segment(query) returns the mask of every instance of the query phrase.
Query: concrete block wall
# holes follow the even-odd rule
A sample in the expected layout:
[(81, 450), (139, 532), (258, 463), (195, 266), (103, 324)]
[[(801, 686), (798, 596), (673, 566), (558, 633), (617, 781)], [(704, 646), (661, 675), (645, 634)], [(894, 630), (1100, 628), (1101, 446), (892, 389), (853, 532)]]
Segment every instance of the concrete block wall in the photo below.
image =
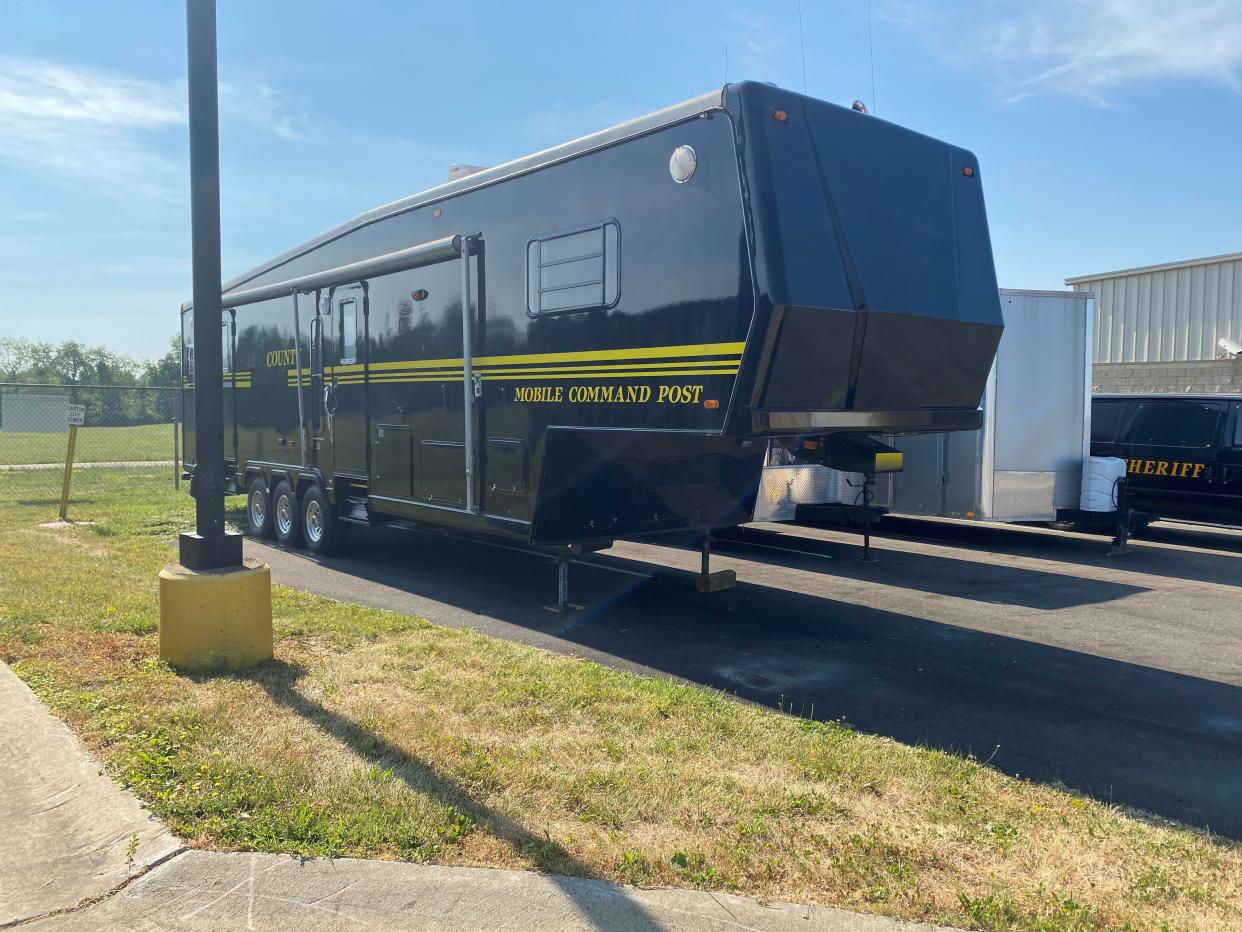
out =
[(1242, 359), (1220, 359), (1216, 360), (1176, 362), (1113, 363), (1098, 363), (1093, 366), (1093, 391), (1099, 393), (1131, 393), (1154, 392), (1185, 393), (1242, 393)]

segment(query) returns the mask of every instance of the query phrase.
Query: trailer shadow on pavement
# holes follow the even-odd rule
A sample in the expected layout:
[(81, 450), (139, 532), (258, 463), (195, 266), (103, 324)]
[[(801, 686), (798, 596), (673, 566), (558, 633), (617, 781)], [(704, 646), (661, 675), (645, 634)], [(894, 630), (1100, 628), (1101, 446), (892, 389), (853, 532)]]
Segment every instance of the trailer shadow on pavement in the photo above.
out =
[[(830, 597), (835, 579), (794, 567), (746, 563), (736, 588), (704, 596), (695, 592), (686, 572), (661, 572), (660, 556), (678, 552), (634, 545), (574, 562), (570, 596), (588, 608), (565, 616), (540, 610), (552, 597), (554, 573), (546, 557), (514, 549), (387, 528), (355, 534), (347, 555), (322, 560), (247, 540), (247, 554), (268, 560), (279, 583), (341, 599), (404, 612), (645, 673), (656, 672), (725, 690), (757, 703), (825, 719), (843, 719), (856, 728), (913, 744), (972, 754), (999, 769), (1242, 839), (1242, 688), (1202, 676), (1111, 658), (1105, 649), (1074, 649), (924, 616), (918, 606), (933, 596), (905, 591), (890, 610)], [(1113, 601), (1068, 610), (1127, 614), (1126, 603), (1113, 592)], [(1004, 624), (992, 603), (977, 608), (994, 624)], [(682, 551), (683, 560), (663, 561), (684, 569), (696, 556)], [(1024, 584), (1041, 590), (1051, 584), (1037, 575)], [(981, 562), (970, 565), (984, 577), (997, 568)], [(634, 560), (630, 551), (653, 554)]]
[[(981, 570), (978, 563), (929, 553), (878, 551), (877, 567), (860, 567), (861, 539), (858, 544), (771, 532), (761, 528), (747, 527), (713, 540), (714, 553), (742, 557), (750, 561), (840, 577), (875, 579), (890, 585), (985, 603), (1048, 610), (1057, 610), (1118, 600), (1147, 589), (1132, 584), (1047, 572), (1027, 567), (992, 563)], [(884, 542), (873, 539), (873, 549)]]
[(1242, 587), (1242, 530), (1159, 521), (1130, 540), (1131, 553), (1110, 556), (1110, 536), (1056, 531), (1041, 527), (885, 516), (873, 539), (896, 539), (932, 542), (962, 549), (1019, 556), (1047, 556), (1051, 550), (1059, 563), (1098, 567)]
[(1196, 547), (1211, 548), (1216, 550), (1236, 553), (1242, 556), (1242, 527), (1231, 527), (1170, 521), (1159, 521), (1142, 530), (1138, 540)]

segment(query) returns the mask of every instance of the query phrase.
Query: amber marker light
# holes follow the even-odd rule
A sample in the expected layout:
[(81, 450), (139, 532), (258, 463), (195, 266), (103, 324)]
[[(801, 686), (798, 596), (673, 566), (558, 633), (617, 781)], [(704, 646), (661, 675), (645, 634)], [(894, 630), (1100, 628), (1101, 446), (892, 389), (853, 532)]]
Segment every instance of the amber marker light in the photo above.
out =
[(703, 402), (704, 409), (710, 410), (715, 410), (719, 408), (720, 404), (718, 400), (714, 399), (708, 399)]
[(778, 122), (785, 123), (788, 121), (788, 115), (786, 111), (777, 109), (772, 114), (774, 120)]

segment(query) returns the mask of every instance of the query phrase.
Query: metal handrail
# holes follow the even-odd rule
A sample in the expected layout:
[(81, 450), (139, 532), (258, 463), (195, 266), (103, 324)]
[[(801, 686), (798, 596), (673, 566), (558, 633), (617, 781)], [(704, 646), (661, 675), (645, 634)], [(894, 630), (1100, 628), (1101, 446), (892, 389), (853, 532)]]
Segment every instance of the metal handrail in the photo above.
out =
[(460, 237), (462, 322), (463, 330), (463, 441), (465, 464), (466, 498), (466, 510), (473, 513), (478, 511), (475, 501), (474, 474), (475, 447), (474, 442), (474, 388), (472, 359), (473, 353), (473, 332), (471, 310), (470, 264), (470, 245), (473, 237)]

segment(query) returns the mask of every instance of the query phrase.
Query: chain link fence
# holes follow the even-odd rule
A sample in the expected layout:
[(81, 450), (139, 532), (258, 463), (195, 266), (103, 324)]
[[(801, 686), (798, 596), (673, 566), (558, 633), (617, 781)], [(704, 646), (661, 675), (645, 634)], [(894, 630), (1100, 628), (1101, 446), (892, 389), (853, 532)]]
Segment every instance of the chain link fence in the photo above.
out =
[(85, 423), (77, 430), (73, 470), (107, 470), (117, 476), (164, 476), (175, 485), (179, 476), (179, 435), (182, 410), (180, 390), (175, 387), (151, 387), (0, 383), (0, 473), (46, 473), (48, 485), (59, 488), (66, 459), (69, 435), (68, 416), (70, 404), (85, 407)]

